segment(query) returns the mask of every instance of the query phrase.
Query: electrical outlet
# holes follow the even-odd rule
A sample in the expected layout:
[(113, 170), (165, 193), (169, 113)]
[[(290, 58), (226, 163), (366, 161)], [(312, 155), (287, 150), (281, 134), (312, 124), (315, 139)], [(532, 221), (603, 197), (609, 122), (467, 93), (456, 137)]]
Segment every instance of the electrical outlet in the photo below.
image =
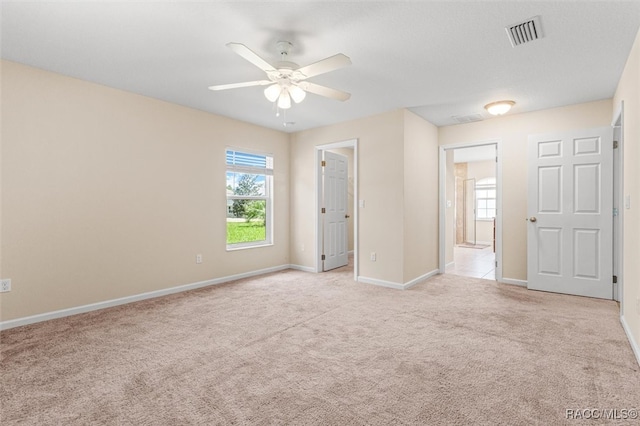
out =
[(376, 252), (371, 252), (370, 256), (370, 260), (374, 262), (377, 260), (377, 256)]
[(11, 279), (4, 279), (0, 280), (0, 292), (10, 292), (11, 290)]
[(202, 254), (197, 254), (196, 257), (196, 264), (201, 264), (202, 262)]

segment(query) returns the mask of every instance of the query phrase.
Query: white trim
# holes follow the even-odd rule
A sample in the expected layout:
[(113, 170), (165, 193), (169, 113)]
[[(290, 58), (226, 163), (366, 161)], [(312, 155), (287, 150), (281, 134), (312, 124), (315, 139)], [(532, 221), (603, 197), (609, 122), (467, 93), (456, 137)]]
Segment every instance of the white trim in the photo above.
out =
[(227, 245), (226, 250), (228, 252), (237, 251), (256, 248), (259, 248), (273, 246), (275, 245), (273, 243), (255, 244), (258, 242), (254, 243), (248, 242), (246, 243), (239, 243), (228, 245), (230, 244)]
[(438, 274), (440, 270), (435, 269), (403, 284), (372, 278), (360, 276), (358, 277), (357, 281), (362, 283), (371, 284), (383, 287), (400, 290), (406, 290), (425, 280), (434, 276)]
[(497, 281), (507, 284), (510, 284), (525, 287), (526, 289), (527, 285), (527, 281), (526, 280), (522, 280), (509, 278), (503, 278), (500, 280)]
[(613, 244), (614, 255), (613, 258), (613, 271), (617, 278), (617, 284), (614, 284), (614, 290), (613, 299), (618, 301), (620, 305), (620, 314), (624, 316), (624, 291), (625, 287), (624, 280), (624, 218), (625, 214), (624, 201), (624, 101), (621, 101), (613, 117), (612, 124), (614, 131), (614, 138), (616, 134), (615, 128), (619, 126), (619, 133), (618, 148), (614, 149), (613, 158), (613, 170), (614, 174), (613, 179), (614, 207), (618, 209), (618, 217), (614, 221), (614, 225)]
[(446, 268), (446, 191), (446, 152), (444, 146), (439, 146), (439, 201), (438, 205), (439, 213), (439, 250), (438, 248), (439, 257), (438, 261), (440, 272), (445, 274)]
[(358, 276), (357, 281), (362, 283), (371, 284), (383, 287), (395, 289), (399, 290), (403, 290), (404, 288), (403, 284), (383, 280), (372, 278), (362, 276)]
[(322, 262), (321, 257), (323, 248), (322, 245), (322, 224), (320, 218), (320, 210), (322, 202), (320, 185), (322, 181), (322, 168), (320, 164), (322, 157), (322, 152), (326, 150), (342, 148), (353, 148), (354, 152), (353, 166), (354, 186), (353, 214), (354, 228), (354, 280), (358, 282), (359, 264), (358, 258), (359, 242), (359, 231), (358, 178), (358, 138), (343, 141), (315, 146), (315, 162), (316, 166), (315, 183), (316, 193), (314, 217), (316, 226), (314, 239), (316, 243), (315, 264), (315, 268), (314, 272), (318, 273), (322, 272)]
[(495, 271), (495, 276), (497, 281), (505, 281), (502, 277), (503, 272), (502, 265), (502, 239), (503, 234), (502, 227), (502, 221), (503, 213), (502, 204), (503, 184), (502, 180), (503, 168), (502, 139), (493, 139), (483, 141), (459, 143), (439, 146), (439, 264), (439, 273), (445, 273), (446, 269), (446, 243), (445, 239), (446, 231), (446, 151), (458, 148), (464, 148), (477, 146), (496, 145), (496, 155), (497, 159), (496, 172), (496, 236), (495, 259), (498, 265)]
[(290, 269), (306, 272), (312, 273), (316, 273), (316, 271), (314, 267), (304, 266), (295, 264), (292, 264), (288, 265)]
[(416, 278), (412, 280), (407, 282), (403, 285), (403, 289), (408, 289), (423, 281), (436, 275), (439, 273), (439, 269), (435, 269)]
[(445, 265), (445, 269), (446, 268), (455, 266), (455, 261), (452, 261), (448, 263)]
[(348, 250), (348, 255), (350, 256), (354, 255), (354, 250), (350, 250), (349, 252)]
[(620, 321), (631, 346), (633, 352), (639, 365), (640, 365), (640, 347), (635, 340), (627, 323), (623, 315), (620, 316)]
[(279, 271), (292, 268), (290, 264), (282, 265), (213, 279), (144, 293), (75, 307), (6, 321), (0, 322), (0, 330), (8, 329), (54, 319), (60, 318), (107, 308), (158, 297), (214, 285), (220, 284), (245, 278)]

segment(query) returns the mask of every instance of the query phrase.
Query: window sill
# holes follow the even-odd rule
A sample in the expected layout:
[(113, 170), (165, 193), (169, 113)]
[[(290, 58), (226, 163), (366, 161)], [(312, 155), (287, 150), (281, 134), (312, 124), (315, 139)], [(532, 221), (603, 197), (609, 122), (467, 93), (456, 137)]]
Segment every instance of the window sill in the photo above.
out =
[(272, 243), (258, 243), (260, 244), (242, 245), (227, 245), (226, 250), (227, 252), (238, 251), (249, 249), (267, 247), (275, 245)]

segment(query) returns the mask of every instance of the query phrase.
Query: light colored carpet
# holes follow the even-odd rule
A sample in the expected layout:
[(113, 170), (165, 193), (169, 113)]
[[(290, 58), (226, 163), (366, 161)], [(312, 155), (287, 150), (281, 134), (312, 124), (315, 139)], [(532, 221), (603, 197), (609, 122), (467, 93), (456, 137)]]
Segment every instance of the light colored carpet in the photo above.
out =
[(582, 424), (565, 420), (565, 409), (640, 409), (640, 372), (618, 320), (618, 309), (614, 302), (536, 292), (491, 281), (449, 275), (437, 276), (404, 292), (354, 282), (349, 267), (322, 274), (288, 271), (1, 332), (1, 424), (76, 425), (101, 424), (162, 425), (190, 424), (421, 425), (488, 424), (521, 425)]

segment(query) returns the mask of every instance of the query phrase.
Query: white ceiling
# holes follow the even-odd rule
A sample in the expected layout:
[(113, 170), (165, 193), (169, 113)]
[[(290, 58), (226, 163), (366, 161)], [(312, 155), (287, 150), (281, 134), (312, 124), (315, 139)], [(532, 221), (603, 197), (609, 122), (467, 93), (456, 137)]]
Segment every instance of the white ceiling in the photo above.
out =
[[(482, 105), (505, 98), (517, 101), (512, 114), (612, 97), (640, 23), (640, 1), (440, 1), (274, 2), (270, 1), (150, 2), (2, 2), (1, 58), (280, 130), (296, 131), (340, 122), (405, 107), (438, 126), (455, 124), (451, 117), (477, 114), (489, 118)], [(279, 60), (275, 42), (284, 39), (295, 44), (289, 59), (303, 66), (340, 52), (350, 57), (354, 65), (309, 80), (352, 93), (351, 99), (343, 103), (311, 94), (300, 104), (292, 106), (285, 117), (276, 117), (273, 107), (263, 96), (261, 86), (213, 93), (207, 86), (263, 79), (264, 73), (226, 47), (226, 42), (242, 42), (269, 61)], [(545, 38), (512, 49), (503, 27), (540, 14)], [(295, 122), (295, 126), (283, 128), (283, 121)]]

